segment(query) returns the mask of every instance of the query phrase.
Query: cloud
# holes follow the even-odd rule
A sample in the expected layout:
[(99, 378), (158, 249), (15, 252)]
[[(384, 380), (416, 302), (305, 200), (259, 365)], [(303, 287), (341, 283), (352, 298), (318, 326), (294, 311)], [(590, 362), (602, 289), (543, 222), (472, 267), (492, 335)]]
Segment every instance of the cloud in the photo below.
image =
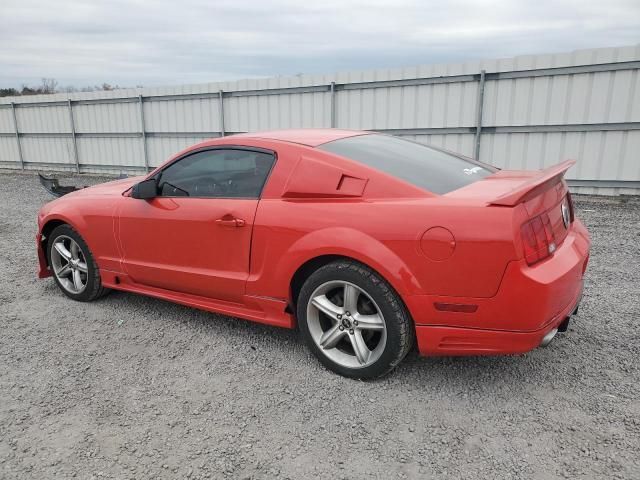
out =
[(520, 54), (547, 53), (585, 48), (632, 44), (638, 41), (640, 30), (640, 3), (634, 0), (601, 2), (539, 0), (535, 2), (525, 1), (456, 0), (447, 2), (411, 0), (326, 0), (321, 2), (238, 0), (124, 1), (94, 2), (71, 0), (3, 0), (0, 17), (3, 26), (0, 30), (0, 86), (17, 86), (36, 83), (43, 77), (54, 77), (63, 85), (81, 86), (105, 82), (127, 86), (154, 86), (303, 73), (329, 73), (341, 70), (356, 70), (507, 57)]

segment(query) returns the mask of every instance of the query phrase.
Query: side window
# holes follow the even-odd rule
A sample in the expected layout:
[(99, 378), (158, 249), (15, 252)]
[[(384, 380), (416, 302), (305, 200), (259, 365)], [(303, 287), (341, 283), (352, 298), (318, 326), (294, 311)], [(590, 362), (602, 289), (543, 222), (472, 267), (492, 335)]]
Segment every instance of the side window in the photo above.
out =
[(217, 149), (198, 152), (181, 159), (164, 169), (159, 178), (159, 195), (173, 197), (180, 196), (224, 198), (259, 198), (263, 187), (274, 161), (273, 155), (256, 151), (233, 149)]

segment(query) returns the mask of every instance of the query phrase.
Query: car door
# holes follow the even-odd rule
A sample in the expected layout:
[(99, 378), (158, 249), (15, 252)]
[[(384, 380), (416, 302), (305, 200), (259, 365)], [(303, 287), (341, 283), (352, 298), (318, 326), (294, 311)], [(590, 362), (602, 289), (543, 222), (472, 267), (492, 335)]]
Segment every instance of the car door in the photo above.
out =
[(157, 174), (158, 196), (150, 200), (143, 200), (130, 197), (124, 198), (119, 209), (117, 234), (122, 252), (122, 268), (132, 280), (138, 284), (233, 302), (241, 302), (249, 272), (252, 229), (260, 194), (275, 160), (274, 152), (254, 148), (220, 147), (194, 152), (174, 161)]

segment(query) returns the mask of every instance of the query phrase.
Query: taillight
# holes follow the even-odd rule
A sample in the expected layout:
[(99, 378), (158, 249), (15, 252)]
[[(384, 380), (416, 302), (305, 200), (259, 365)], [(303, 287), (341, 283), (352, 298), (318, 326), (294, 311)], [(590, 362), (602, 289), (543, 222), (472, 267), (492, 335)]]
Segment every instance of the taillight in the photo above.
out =
[(543, 213), (527, 222), (521, 226), (521, 233), (523, 241), (524, 253), (527, 264), (532, 265), (550, 256), (556, 250), (555, 238), (549, 217), (547, 213)]
[(575, 218), (574, 205), (572, 197), (570, 192), (568, 190), (566, 196), (569, 208), (570, 218), (570, 222), (572, 223), (573, 222)]

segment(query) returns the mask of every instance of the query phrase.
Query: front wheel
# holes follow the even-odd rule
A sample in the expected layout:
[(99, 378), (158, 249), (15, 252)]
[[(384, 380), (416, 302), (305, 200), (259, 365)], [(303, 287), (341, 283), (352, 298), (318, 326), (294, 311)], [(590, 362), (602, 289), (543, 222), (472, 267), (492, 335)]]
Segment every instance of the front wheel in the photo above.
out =
[(389, 372), (406, 356), (414, 341), (414, 329), (410, 317), (398, 295), (378, 274), (362, 264), (350, 261), (337, 261), (324, 266), (313, 273), (305, 282), (298, 297), (297, 316), (302, 334), (313, 353), (328, 369), (347, 377), (365, 379), (377, 378)]
[(56, 283), (63, 293), (74, 300), (87, 302), (97, 299), (109, 291), (102, 286), (98, 267), (84, 239), (70, 226), (65, 224), (57, 227), (51, 232), (47, 244), (47, 250), (48, 260)]

